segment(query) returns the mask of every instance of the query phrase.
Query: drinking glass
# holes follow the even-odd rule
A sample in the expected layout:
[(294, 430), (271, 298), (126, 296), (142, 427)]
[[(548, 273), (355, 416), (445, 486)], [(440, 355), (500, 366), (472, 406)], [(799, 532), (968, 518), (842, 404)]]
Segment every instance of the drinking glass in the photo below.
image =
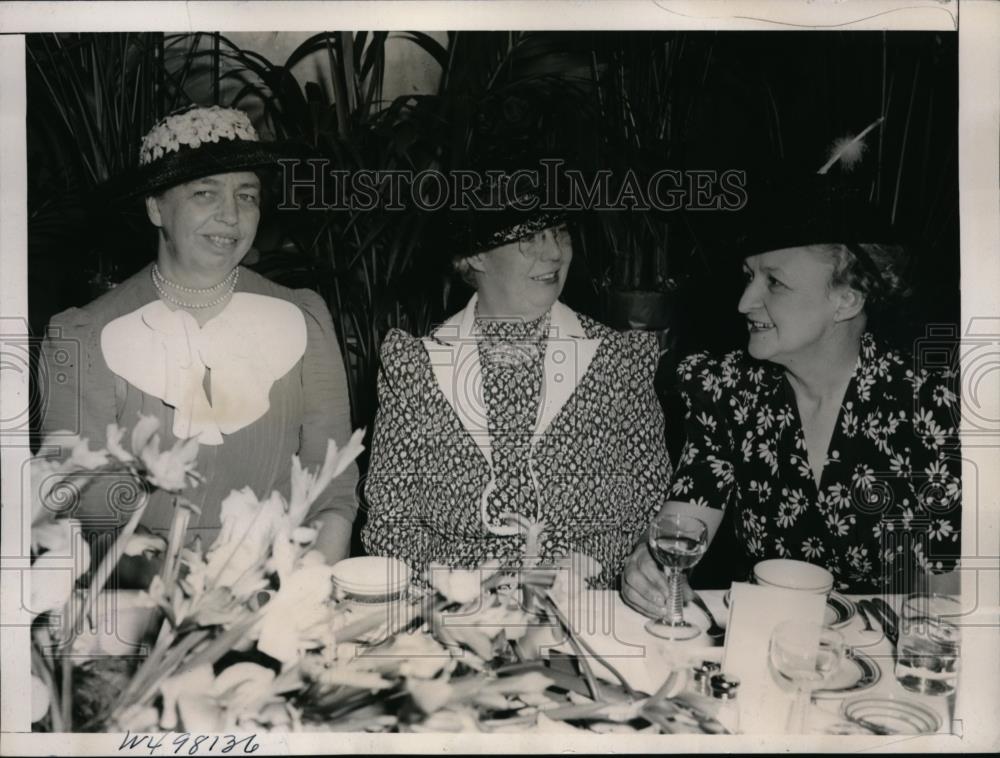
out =
[(942, 595), (920, 593), (909, 595), (904, 601), (901, 608), (895, 675), (897, 680), (905, 689), (922, 694), (938, 696), (952, 694), (956, 687), (960, 656), (960, 631), (954, 621), (961, 613), (960, 603), (956, 599)]
[(702, 630), (684, 620), (681, 580), (684, 571), (696, 565), (708, 548), (708, 529), (704, 522), (694, 517), (668, 513), (656, 519), (650, 528), (648, 541), (649, 547), (654, 557), (664, 570), (669, 584), (670, 604), (664, 617), (648, 621), (645, 627), (651, 635), (670, 640), (687, 640), (698, 636)]
[(825, 627), (820, 623), (808, 623), (791, 620), (778, 624), (772, 632), (769, 650), (769, 667), (776, 682), (785, 689), (791, 689), (795, 695), (786, 727), (787, 733), (801, 733), (805, 731), (807, 711), (811, 701), (811, 692), (840, 668), (844, 657), (844, 641), (841, 634)]

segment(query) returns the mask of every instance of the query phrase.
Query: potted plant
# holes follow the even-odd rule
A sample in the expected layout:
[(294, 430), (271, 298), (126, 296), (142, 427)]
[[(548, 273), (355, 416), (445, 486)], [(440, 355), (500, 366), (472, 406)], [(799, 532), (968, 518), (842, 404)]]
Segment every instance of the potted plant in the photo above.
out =
[(29, 210), (29, 238), (33, 260), (53, 259), (79, 267), (82, 277), (63, 277), (86, 284), (64, 298), (80, 304), (104, 292), (145, 262), (137, 252), (143, 248), (135, 240), (149, 235), (146, 220), (137, 214), (123, 214), (110, 224), (96, 191), (108, 180), (136, 166), (141, 136), (165, 113), (188, 101), (187, 89), (195, 72), (193, 64), (203, 34), (165, 36), (161, 33), (56, 33), (28, 35), (26, 41), (28, 90)]
[[(677, 32), (611, 36), (595, 56), (593, 71), (598, 111), (599, 146), (595, 166), (611, 170), (617, 181), (611, 185), (611, 197), (618, 197), (624, 183), (632, 180), (642, 194), (648, 187), (648, 179), (657, 170), (682, 165), (685, 131), (712, 59), (713, 36)], [(605, 291), (606, 320), (615, 327), (645, 329), (665, 334), (674, 324), (678, 286), (685, 276), (685, 264), (695, 249), (683, 220), (683, 211), (658, 211), (647, 196), (640, 194), (635, 204), (595, 214), (596, 221), (591, 248), (603, 245), (605, 256), (599, 280)]]

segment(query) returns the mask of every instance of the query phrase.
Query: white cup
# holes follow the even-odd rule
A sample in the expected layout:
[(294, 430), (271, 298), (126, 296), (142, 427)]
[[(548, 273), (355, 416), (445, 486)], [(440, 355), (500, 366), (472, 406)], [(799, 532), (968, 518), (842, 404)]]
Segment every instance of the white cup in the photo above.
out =
[(834, 578), (832, 573), (820, 566), (802, 561), (786, 559), (771, 559), (757, 563), (753, 570), (754, 580), (758, 585), (789, 589), (815, 594), (828, 594), (833, 590)]
[(334, 565), (332, 572), (334, 587), (334, 595), (337, 599), (369, 604), (381, 604), (396, 601), (404, 596), (409, 585), (411, 572), (407, 564), (400, 560), (384, 557), (366, 556), (345, 559)]

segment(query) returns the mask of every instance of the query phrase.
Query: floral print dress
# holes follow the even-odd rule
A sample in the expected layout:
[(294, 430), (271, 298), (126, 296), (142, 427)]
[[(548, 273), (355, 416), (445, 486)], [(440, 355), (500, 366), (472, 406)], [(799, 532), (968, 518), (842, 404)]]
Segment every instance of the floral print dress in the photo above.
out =
[(818, 486), (809, 463), (803, 431), (794, 395), (781, 367), (749, 358), (738, 350), (718, 360), (703, 352), (690, 356), (677, 369), (686, 410), (686, 443), (671, 489), (671, 497), (712, 508), (733, 509), (730, 521), (750, 563), (769, 558), (792, 558), (824, 566), (835, 575), (838, 589), (852, 592), (899, 591), (909, 586), (914, 572), (952, 570), (960, 548), (961, 466), (955, 372), (917, 367), (908, 355), (881, 347), (870, 333), (865, 333), (855, 372), (845, 395)]
[[(365, 495), (368, 509), (363, 538), (368, 553), (402, 558), (417, 572), (431, 562), (470, 568), (495, 559), (506, 565), (519, 566), (525, 558), (526, 533), (498, 534), (496, 528), (508, 512), (545, 526), (539, 541), (539, 557), (544, 563), (577, 552), (599, 561), (602, 570), (586, 582), (591, 586), (611, 586), (627, 557), (666, 497), (672, 468), (666, 450), (663, 413), (653, 384), (660, 353), (654, 335), (638, 332), (620, 333), (580, 315), (584, 339), (600, 341), (596, 353), (566, 402), (545, 431), (533, 440), (533, 432), (544, 389), (542, 359), (546, 346), (546, 320), (524, 324), (478, 321), (478, 348), (495, 486), (490, 491), (491, 469), (436, 381), (424, 342), (396, 329), (389, 332), (382, 346), (378, 413)], [(481, 498), (486, 492), (485, 511), (481, 511)]]

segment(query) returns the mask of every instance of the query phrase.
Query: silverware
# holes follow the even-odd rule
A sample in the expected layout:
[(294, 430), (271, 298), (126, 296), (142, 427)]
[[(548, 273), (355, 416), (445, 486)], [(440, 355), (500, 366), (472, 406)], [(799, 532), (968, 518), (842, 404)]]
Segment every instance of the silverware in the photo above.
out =
[(899, 621), (897, 614), (882, 598), (874, 598), (870, 601), (870, 605), (878, 610), (884, 620), (883, 625), (883, 629), (887, 637), (895, 648), (898, 643)]
[(692, 597), (693, 602), (704, 612), (710, 623), (709, 627), (705, 632), (710, 637), (723, 637), (725, 634), (725, 629), (718, 624), (715, 618), (702, 598), (694, 591)]
[(864, 624), (864, 631), (871, 632), (875, 631), (871, 623), (868, 613), (863, 605), (864, 601), (862, 600), (855, 603)]
[(866, 729), (874, 735), (887, 736), (895, 734), (891, 730), (878, 724), (862, 719), (858, 719), (852, 722)]
[(867, 599), (861, 599), (856, 601), (856, 604), (860, 611), (864, 612), (864, 613), (869, 620), (873, 620), (878, 624), (881, 630), (882, 624), (881, 616), (875, 608), (871, 606), (871, 601)]
[(882, 601), (876, 602), (877, 598), (873, 600), (865, 600), (859, 601), (859, 605), (863, 605), (872, 618), (879, 624), (886, 637), (891, 643), (895, 647), (898, 641), (898, 635), (897, 631), (898, 627), (894, 626), (893, 618), (884, 611), (889, 607)]

